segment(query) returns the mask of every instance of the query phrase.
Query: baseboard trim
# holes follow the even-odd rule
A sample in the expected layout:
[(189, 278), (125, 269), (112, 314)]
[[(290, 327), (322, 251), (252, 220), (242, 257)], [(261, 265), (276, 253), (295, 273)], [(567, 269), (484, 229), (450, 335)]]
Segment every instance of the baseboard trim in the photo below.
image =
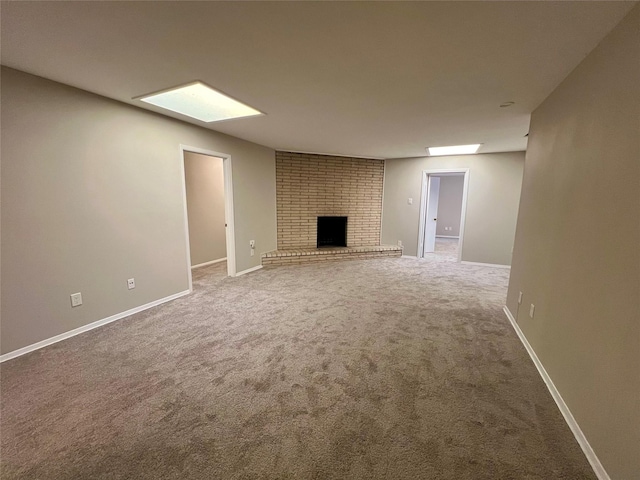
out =
[(121, 319), (170, 301), (189, 294), (190, 290), (186, 290), (128, 310), (88, 324), (69, 331), (7, 353), (0, 356), (0, 363), (4, 362), (64, 340)]
[(550, 377), (520, 328), (507, 306), (504, 306), (503, 310), (523, 345), (527, 351), (568, 425), (599, 480), (611, 480), (588, 441)]
[(236, 277), (239, 276), (256, 271), (263, 268), (263, 266), (262, 265), (258, 265), (258, 266), (247, 269), (236, 273)]
[(490, 267), (497, 268), (505, 268), (510, 269), (511, 265), (496, 264), (488, 263), (473, 262), (467, 261), (461, 261), (460, 263), (467, 265), (480, 266)]
[(195, 265), (192, 265), (191, 268), (192, 270), (198, 268), (203, 267), (222, 262), (227, 260), (227, 257), (223, 257), (223, 258), (207, 262)]
[(401, 258), (407, 258), (416, 259), (419, 258), (415, 255), (401, 255)]
[(436, 235), (436, 238), (446, 238), (459, 239), (459, 236), (452, 236), (440, 235)]

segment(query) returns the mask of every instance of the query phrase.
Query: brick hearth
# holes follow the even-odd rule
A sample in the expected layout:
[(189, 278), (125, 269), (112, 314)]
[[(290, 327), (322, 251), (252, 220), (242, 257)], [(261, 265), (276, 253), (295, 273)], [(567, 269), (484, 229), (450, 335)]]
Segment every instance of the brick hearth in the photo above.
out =
[(400, 257), (402, 254), (402, 247), (390, 245), (382, 245), (378, 246), (344, 247), (305, 249), (296, 249), (276, 250), (262, 255), (262, 266), (272, 266), (306, 263), (322, 261), (328, 261), (371, 258), (390, 257)]

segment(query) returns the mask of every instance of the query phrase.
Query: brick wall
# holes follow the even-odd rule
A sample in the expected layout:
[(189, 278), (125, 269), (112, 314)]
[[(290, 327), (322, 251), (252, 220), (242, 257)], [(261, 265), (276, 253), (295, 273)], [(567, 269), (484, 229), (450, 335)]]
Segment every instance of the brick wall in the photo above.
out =
[(277, 198), (278, 248), (305, 247), (315, 248), (317, 243), (317, 216), (347, 216), (347, 247), (379, 245), (380, 238), (384, 160), (377, 160), (284, 152), (276, 152), (276, 192)]

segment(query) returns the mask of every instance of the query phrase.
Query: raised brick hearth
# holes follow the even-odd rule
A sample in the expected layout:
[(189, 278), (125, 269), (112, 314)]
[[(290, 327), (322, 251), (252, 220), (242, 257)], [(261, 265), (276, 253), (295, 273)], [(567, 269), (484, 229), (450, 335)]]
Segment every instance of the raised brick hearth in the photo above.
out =
[(387, 257), (400, 257), (402, 254), (402, 247), (390, 245), (381, 245), (379, 246), (345, 247), (338, 247), (307, 249), (294, 249), (278, 250), (266, 253), (262, 255), (262, 266), (272, 266), (306, 263), (322, 261), (330, 261), (356, 259), (376, 258)]

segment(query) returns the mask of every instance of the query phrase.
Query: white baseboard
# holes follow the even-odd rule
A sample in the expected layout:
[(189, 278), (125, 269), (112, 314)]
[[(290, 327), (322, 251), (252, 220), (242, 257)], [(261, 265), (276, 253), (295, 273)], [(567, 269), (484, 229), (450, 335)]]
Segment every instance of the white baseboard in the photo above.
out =
[(459, 239), (459, 236), (452, 236), (440, 235), (436, 235), (436, 238), (446, 238)]
[(401, 258), (406, 258), (417, 259), (418, 257), (414, 255), (403, 255), (405, 254), (401, 255)]
[(240, 272), (237, 272), (235, 276), (239, 276), (256, 271), (263, 268), (263, 266), (262, 265), (258, 265), (258, 266), (247, 269)]
[(503, 310), (513, 327), (520, 340), (524, 346), (541, 376), (573, 434), (588, 460), (596, 475), (599, 480), (610, 480), (610, 478), (569, 409), (550, 377), (520, 328), (507, 306), (504, 306)]
[(496, 268), (505, 268), (509, 269), (512, 267), (509, 265), (497, 264), (485, 263), (475, 262), (465, 261), (461, 261), (460, 263), (468, 265), (479, 266), (491, 267)]
[(203, 267), (222, 262), (227, 260), (227, 256), (223, 258), (219, 259), (191, 266), (191, 268), (192, 270), (198, 268)]
[(137, 313), (189, 294), (189, 290), (177, 293), (149, 303), (128, 310), (88, 324), (69, 331), (7, 353), (0, 356), (0, 363), (4, 362), (50, 345), (113, 322)]

